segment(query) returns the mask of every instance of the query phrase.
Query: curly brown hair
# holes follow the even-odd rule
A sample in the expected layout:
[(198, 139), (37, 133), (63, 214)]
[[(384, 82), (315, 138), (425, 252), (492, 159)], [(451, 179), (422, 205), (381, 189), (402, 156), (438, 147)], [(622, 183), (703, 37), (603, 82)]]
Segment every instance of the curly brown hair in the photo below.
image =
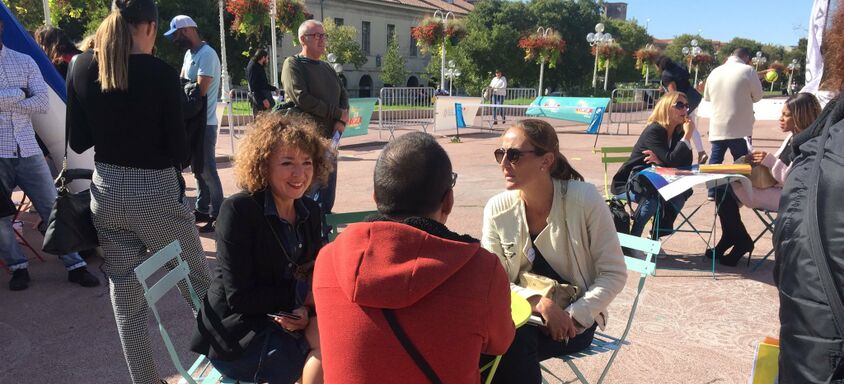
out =
[(820, 88), (829, 91), (840, 91), (844, 90), (844, 69), (841, 65), (844, 60), (844, 1), (838, 0), (838, 8), (831, 20), (831, 25), (828, 25), (824, 33), (823, 40), (822, 54), (824, 59), (824, 68), (823, 79)]
[(234, 162), (234, 170), (238, 185), (249, 193), (254, 193), (268, 187), (269, 183), (269, 159), (274, 150), (280, 145), (286, 145), (295, 147), (311, 156), (314, 171), (313, 182), (325, 183), (331, 170), (331, 165), (326, 156), (329, 141), (319, 136), (316, 126), (312, 120), (300, 117), (293, 117), (283, 116), (277, 113), (267, 113), (259, 115), (256, 121), (251, 124), (245, 137), (240, 143)]

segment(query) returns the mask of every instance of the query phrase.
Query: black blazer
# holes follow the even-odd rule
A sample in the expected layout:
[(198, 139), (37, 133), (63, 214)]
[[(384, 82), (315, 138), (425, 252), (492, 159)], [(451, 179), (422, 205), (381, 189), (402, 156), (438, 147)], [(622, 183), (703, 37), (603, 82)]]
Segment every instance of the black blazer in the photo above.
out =
[(645, 156), (642, 152), (650, 149), (659, 159), (664, 167), (686, 167), (692, 165), (692, 151), (687, 145), (679, 143), (685, 134), (681, 126), (674, 131), (670, 145), (667, 135), (667, 129), (655, 122), (647, 126), (638, 139), (629, 158), (620, 168), (613, 178), (611, 191), (615, 194), (620, 194), (626, 192), (626, 184), (631, 173), (636, 169), (640, 169), (649, 166), (644, 160)]
[[(296, 309), (296, 279), (292, 277), (291, 268), (268, 224), (268, 219), (278, 237), (283, 239), (281, 221), (275, 217), (265, 217), (265, 191), (253, 193), (241, 192), (226, 199), (222, 205), (217, 221), (217, 264), (207, 295), (197, 316), (197, 327), (191, 343), (191, 350), (215, 359), (230, 360), (238, 359), (256, 335), (273, 325), (267, 314)], [(314, 260), (322, 246), (321, 229), (321, 213), (319, 207), (306, 196), (301, 199), (310, 213), (303, 229), (303, 253), (297, 264), (302, 265)]]

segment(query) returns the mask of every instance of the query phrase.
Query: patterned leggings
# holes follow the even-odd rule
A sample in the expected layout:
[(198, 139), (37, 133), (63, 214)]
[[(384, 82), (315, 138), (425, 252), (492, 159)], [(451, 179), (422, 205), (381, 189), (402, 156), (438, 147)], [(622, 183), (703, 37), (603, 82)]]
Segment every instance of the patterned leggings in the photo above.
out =
[[(200, 298), (205, 297), (209, 284), (209, 273), (191, 210), (184, 201), (184, 183), (180, 173), (173, 168), (161, 170), (130, 168), (97, 162), (91, 187), (93, 219), (104, 254), (105, 271), (109, 279), (112, 305), (120, 338), (133, 383), (139, 384), (160, 383), (152, 354), (147, 326), (148, 316), (148, 305), (143, 296), (143, 290), (134, 273), (134, 269), (155, 252), (175, 240), (179, 240), (183, 251), (181, 256), (188, 263), (190, 270), (189, 279)], [(183, 282), (178, 284), (183, 296), (190, 306), (191, 301), (187, 286)]]

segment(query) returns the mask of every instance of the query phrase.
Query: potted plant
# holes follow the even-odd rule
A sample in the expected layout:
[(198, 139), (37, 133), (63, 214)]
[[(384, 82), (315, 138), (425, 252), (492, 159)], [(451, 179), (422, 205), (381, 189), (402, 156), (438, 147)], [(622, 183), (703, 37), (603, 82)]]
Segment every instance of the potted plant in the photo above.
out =
[(269, 0), (228, 0), (226, 4), (226, 10), (235, 17), (234, 18), (231, 27), (232, 32), (245, 35), (249, 38), (260, 40), (264, 30), (266, 30), (269, 24)]
[(647, 44), (646, 46), (638, 50), (633, 54), (636, 59), (635, 69), (640, 69), (642, 74), (645, 78), (645, 84), (649, 84), (649, 75), (651, 67), (654, 65), (656, 60), (660, 54), (659, 50), (652, 44)]

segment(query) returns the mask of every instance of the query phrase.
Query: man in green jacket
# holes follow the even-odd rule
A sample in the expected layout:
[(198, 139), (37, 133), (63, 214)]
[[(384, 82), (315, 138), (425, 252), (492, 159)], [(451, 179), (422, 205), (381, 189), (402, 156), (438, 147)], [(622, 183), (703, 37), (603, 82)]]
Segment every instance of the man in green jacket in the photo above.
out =
[[(321, 55), (325, 52), (326, 36), (323, 24), (314, 20), (307, 20), (298, 28), (298, 38), (303, 50), (297, 55), (289, 57), (284, 62), (281, 76), (286, 97), (295, 104), (296, 108), (313, 118), (322, 137), (329, 139), (339, 139), (349, 120), (349, 104), (348, 95), (336, 72), (328, 63), (320, 60)], [(318, 185), (312, 189), (310, 194), (326, 214), (332, 211), (335, 198), (337, 174), (337, 156), (332, 156), (333, 169), (326, 185)]]

